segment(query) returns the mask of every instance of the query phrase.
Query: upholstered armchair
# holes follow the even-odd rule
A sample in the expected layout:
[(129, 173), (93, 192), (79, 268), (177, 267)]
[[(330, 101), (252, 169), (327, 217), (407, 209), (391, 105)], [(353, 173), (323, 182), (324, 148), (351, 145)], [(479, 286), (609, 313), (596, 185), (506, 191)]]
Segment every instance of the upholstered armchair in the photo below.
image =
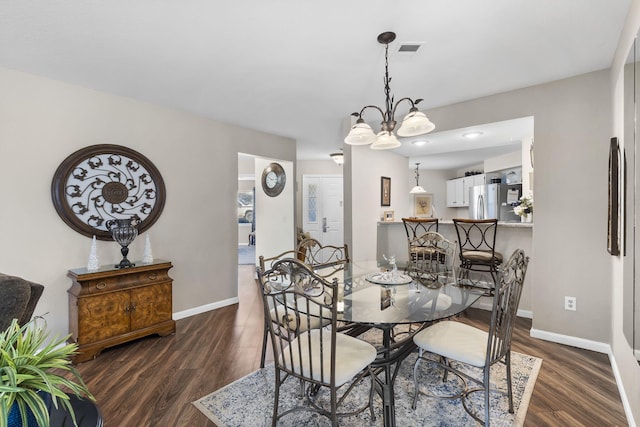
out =
[(7, 329), (14, 318), (18, 320), (19, 324), (23, 325), (31, 319), (37, 303), (44, 289), (42, 285), (31, 282), (21, 278), (7, 275), (0, 273), (0, 331)]

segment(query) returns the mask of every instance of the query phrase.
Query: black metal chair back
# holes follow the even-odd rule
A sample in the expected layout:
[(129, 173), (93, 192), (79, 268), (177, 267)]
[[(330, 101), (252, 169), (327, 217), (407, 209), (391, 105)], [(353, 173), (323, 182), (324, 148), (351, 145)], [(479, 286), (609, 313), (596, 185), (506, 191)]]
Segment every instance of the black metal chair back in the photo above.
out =
[(489, 366), (509, 356), (513, 330), (515, 326), (516, 317), (529, 259), (521, 249), (515, 251), (505, 265), (500, 269), (498, 286), (496, 288), (493, 300), (492, 314), (489, 333), (489, 341), (487, 345), (487, 361), (485, 365)]
[(312, 238), (308, 238), (301, 241), (298, 245), (296, 249), (301, 256), (300, 259), (313, 268), (316, 273), (324, 277), (330, 276), (339, 270), (343, 270), (350, 261), (348, 247), (347, 243), (342, 246), (323, 245), (317, 240)]
[[(413, 248), (413, 257), (407, 269), (409, 274), (430, 279), (436, 279), (438, 274), (446, 272), (453, 272), (454, 267), (453, 262), (457, 248), (457, 242), (448, 241), (444, 236), (437, 232), (433, 231), (429, 231), (409, 242), (410, 248)], [(419, 252), (416, 248), (420, 248)]]
[(459, 243), (459, 255), (462, 268), (470, 270), (491, 271), (495, 278), (495, 274), (499, 265), (503, 262), (503, 255), (495, 250), (498, 219), (475, 220), (471, 219), (453, 219)]
[[(279, 306), (283, 308), (283, 315), (288, 320), (274, 319), (269, 315), (268, 329), (274, 348), (275, 362), (279, 369), (299, 378), (308, 379), (319, 385), (332, 385), (331, 373), (322, 371), (325, 365), (321, 363), (310, 365), (310, 372), (301, 372), (301, 361), (308, 356), (301, 351), (305, 343), (294, 342), (302, 332), (300, 325), (319, 319), (329, 325), (335, 325), (337, 318), (337, 279), (330, 283), (318, 276), (306, 264), (294, 259), (281, 259), (275, 263), (270, 270), (263, 273), (259, 268), (258, 273), (263, 297), (266, 302), (265, 309), (270, 311), (270, 307)], [(329, 328), (329, 334), (318, 334), (318, 344), (332, 351), (319, 353), (321, 358), (318, 362), (322, 362), (322, 358), (331, 358), (335, 356), (335, 328)], [(306, 338), (310, 343), (311, 333)]]
[(424, 241), (419, 240), (419, 238), (429, 232), (438, 232), (438, 227), (439, 223), (437, 218), (402, 218), (407, 238), (408, 248), (408, 262), (406, 268), (406, 273), (411, 273), (417, 271), (420, 265), (424, 260), (429, 259), (432, 253), (432, 249), (423, 245)]
[(438, 232), (439, 221), (438, 218), (416, 218), (410, 217), (408, 218), (402, 218), (406, 233), (407, 237), (407, 240), (415, 239), (420, 236), (427, 232), (432, 231)]

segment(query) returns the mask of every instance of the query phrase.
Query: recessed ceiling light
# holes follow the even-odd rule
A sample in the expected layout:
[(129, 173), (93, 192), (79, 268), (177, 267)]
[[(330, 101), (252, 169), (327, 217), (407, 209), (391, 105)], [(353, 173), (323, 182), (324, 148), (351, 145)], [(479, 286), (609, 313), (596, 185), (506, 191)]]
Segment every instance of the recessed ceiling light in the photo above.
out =
[(412, 144), (416, 146), (422, 146), (426, 144), (427, 144), (428, 141), (426, 140), (414, 140), (416, 141), (412, 141)]
[(474, 139), (482, 135), (484, 133), (480, 131), (473, 131), (471, 132), (467, 132), (461, 135), (464, 137), (470, 139)]

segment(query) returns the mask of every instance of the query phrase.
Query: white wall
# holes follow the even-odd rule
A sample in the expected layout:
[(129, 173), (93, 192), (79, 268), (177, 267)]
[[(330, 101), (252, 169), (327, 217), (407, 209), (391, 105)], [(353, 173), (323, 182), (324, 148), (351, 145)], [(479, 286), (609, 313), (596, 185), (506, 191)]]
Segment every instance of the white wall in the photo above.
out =
[[(634, 426), (640, 424), (640, 369), (629, 344), (623, 332), (624, 296), (624, 265), (621, 257), (610, 257), (612, 269), (611, 278), (612, 285), (611, 318), (609, 323), (611, 330), (612, 360), (630, 426)], [(640, 28), (640, 0), (633, 0), (616, 52), (611, 69), (612, 107), (612, 118), (611, 135), (620, 137), (624, 146), (624, 65), (634, 39)], [(636, 294), (636, 304), (640, 303)], [(536, 192), (538, 183), (536, 179)]]
[[(273, 159), (255, 158), (255, 164), (256, 189), (254, 203), (256, 207), (255, 223), (256, 227), (256, 257), (263, 255), (267, 257), (283, 253), (295, 247), (294, 207), (294, 182), (291, 178), (295, 176), (292, 162)], [(268, 196), (264, 191), (261, 184), (262, 171), (273, 161), (279, 162), (286, 174), (285, 186), (281, 194), (275, 197)]]
[[(608, 72), (601, 71), (426, 111), (439, 129), (445, 130), (528, 116), (534, 116), (536, 171), (536, 211), (533, 232), (533, 251), (529, 255), (535, 258), (532, 308), (533, 312), (533, 329), (542, 334), (575, 337), (596, 343), (608, 343), (610, 339), (610, 262), (606, 252), (607, 194), (607, 155), (610, 126), (610, 97)], [(564, 311), (564, 295), (576, 296), (578, 308), (576, 312)], [(590, 207), (576, 216), (576, 206)], [(566, 183), (575, 183), (567, 197)], [(586, 259), (590, 268), (584, 268)]]
[[(376, 227), (384, 211), (394, 211), (396, 220), (410, 212), (409, 191), (413, 185), (407, 176), (408, 159), (391, 152), (372, 150), (367, 146), (351, 147), (350, 156), (346, 156), (345, 161), (350, 162), (351, 172), (351, 184), (345, 178), (345, 223), (350, 222), (352, 229), (350, 251), (354, 262), (376, 260), (377, 231)], [(387, 207), (381, 206), (380, 191), (381, 176), (391, 177), (391, 205)], [(345, 233), (350, 229), (345, 225)]]
[[(173, 261), (174, 267), (169, 274), (174, 278), (173, 311), (179, 312), (230, 300), (237, 296), (237, 202), (238, 152), (295, 160), (295, 141), (284, 138), (204, 119), (197, 116), (14, 71), (0, 68), (0, 191), (2, 198), (0, 209), (0, 272), (20, 276), (43, 284), (46, 289), (34, 313), (45, 314), (52, 333), (62, 335), (68, 332), (68, 305), (66, 292), (72, 282), (66, 276), (68, 269), (86, 266), (91, 240), (68, 227), (56, 214), (50, 196), (51, 180), (58, 165), (72, 152), (89, 145), (107, 143), (123, 145), (140, 152), (152, 161), (162, 174), (167, 190), (167, 199), (164, 211), (155, 225), (149, 230), (154, 257)], [(114, 242), (98, 241), (98, 256), (102, 264), (113, 263), (121, 258), (118, 245)], [(145, 239), (139, 237), (131, 246), (130, 259), (141, 259)]]

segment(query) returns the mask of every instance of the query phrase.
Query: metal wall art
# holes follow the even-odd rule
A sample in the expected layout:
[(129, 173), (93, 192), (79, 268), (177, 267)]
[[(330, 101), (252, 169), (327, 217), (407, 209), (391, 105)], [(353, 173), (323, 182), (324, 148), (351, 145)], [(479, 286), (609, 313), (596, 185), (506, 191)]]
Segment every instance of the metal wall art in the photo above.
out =
[(138, 219), (138, 232), (142, 233), (156, 222), (164, 208), (166, 193), (164, 182), (157, 168), (143, 155), (127, 147), (109, 144), (101, 144), (83, 148), (70, 155), (60, 164), (53, 177), (51, 189), (52, 200), (56, 210), (65, 223), (78, 232), (89, 237), (95, 235), (97, 239), (108, 241), (113, 237), (107, 227), (108, 220)]

